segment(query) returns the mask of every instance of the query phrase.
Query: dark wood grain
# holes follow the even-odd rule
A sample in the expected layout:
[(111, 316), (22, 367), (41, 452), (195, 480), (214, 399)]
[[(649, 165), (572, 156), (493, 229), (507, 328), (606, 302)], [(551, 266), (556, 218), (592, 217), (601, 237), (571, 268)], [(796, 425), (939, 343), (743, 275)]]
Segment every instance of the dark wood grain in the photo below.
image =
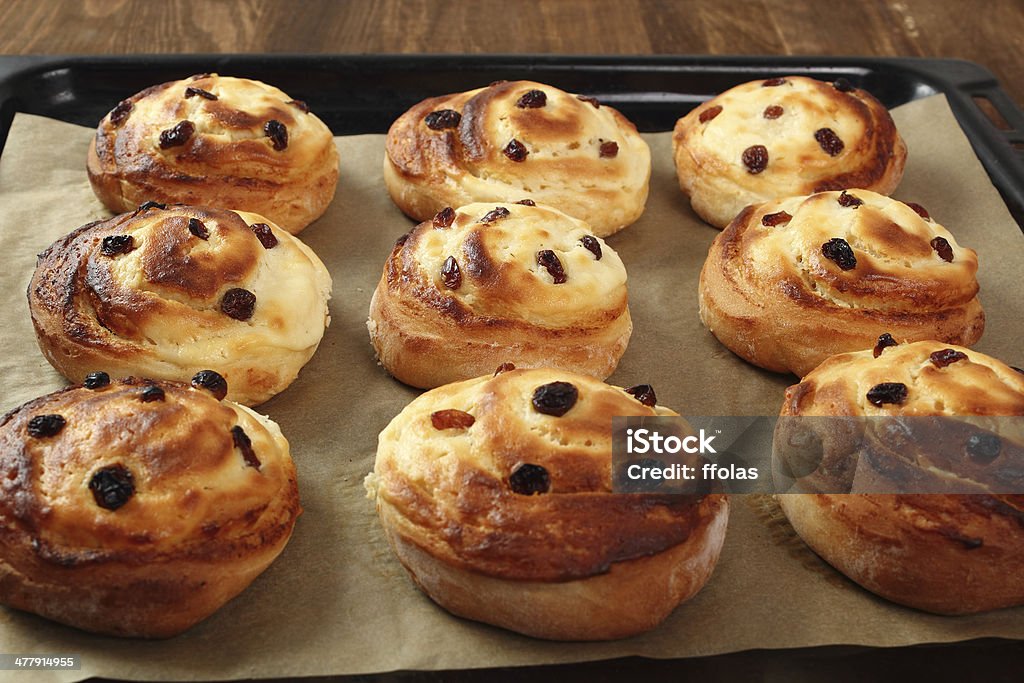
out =
[(691, 0), (682, 2), (643, 0), (483, 0), (467, 2), (436, 0), (60, 0), (4, 0), (0, 5), (0, 54), (105, 54), (206, 52), (281, 53), (419, 53), (710, 54), (847, 55), (949, 57), (967, 59), (988, 67), (1019, 106), (1024, 104), (1024, 1), (998, 0), (983, 3), (958, 0), (732, 0)]

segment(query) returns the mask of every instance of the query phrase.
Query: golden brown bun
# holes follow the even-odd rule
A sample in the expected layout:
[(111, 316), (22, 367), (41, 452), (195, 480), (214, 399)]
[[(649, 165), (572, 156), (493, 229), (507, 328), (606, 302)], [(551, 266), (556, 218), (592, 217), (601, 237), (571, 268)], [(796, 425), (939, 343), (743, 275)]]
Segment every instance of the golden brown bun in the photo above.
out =
[[(333, 198), (338, 178), (338, 155), (330, 130), (305, 105), (272, 86), (253, 80), (205, 74), (153, 86), (123, 101), (101, 120), (88, 154), (87, 169), (95, 193), (108, 209), (116, 213), (128, 211), (147, 201), (203, 205), (249, 211), (263, 215), (295, 235), (323, 213)], [(185, 120), (192, 125), (191, 134), (165, 135)]]
[[(160, 638), (174, 636), (204, 619), (248, 586), (283, 551), (301, 509), (288, 444), (276, 424), (244, 407), (214, 398), (209, 391), (178, 384), (129, 378), (93, 389), (72, 387), (29, 402), (0, 418), (0, 468), (3, 494), (0, 498), (0, 603), (92, 632), (121, 636)], [(51, 428), (39, 434), (39, 417), (59, 415), (65, 423), (54, 435)]]
[[(973, 250), (959, 246), (949, 231), (901, 202), (864, 190), (851, 190), (778, 200), (746, 208), (713, 242), (699, 280), (699, 310), (702, 321), (721, 342), (745, 360), (765, 369), (802, 376), (833, 354), (873, 347), (879, 335), (888, 332), (901, 342), (931, 339), (968, 346), (978, 341), (984, 331), (984, 314), (977, 296), (977, 256)], [(855, 265), (838, 254), (836, 239), (845, 240), (855, 259)], [(947, 241), (950, 251), (931, 246), (936, 237)]]
[[(513, 370), (450, 385), (424, 393), (405, 408), (380, 435), (375, 467), (366, 482), (392, 546), (416, 583), (436, 602), (453, 613), (536, 637), (563, 640), (599, 640), (625, 637), (654, 628), (681, 602), (695, 594), (709, 578), (720, 552), (728, 516), (727, 497), (611, 493), (611, 416), (675, 415), (665, 408), (644, 405), (625, 391), (585, 376), (557, 370)], [(560, 416), (540, 413), (534, 403), (536, 389), (554, 382), (570, 383), (577, 391), (577, 400)]]
[[(571, 369), (603, 379), (612, 374), (633, 330), (627, 303), (626, 272), (617, 254), (583, 222), (549, 207), (491, 203), (467, 205), (456, 210), (450, 227), (438, 227), (426, 220), (396, 243), (371, 301), (368, 325), (372, 343), (383, 366), (400, 381), (417, 387), (428, 388), (489, 373), (506, 361), (521, 367), (558, 367)], [(552, 250), (565, 280), (558, 284), (552, 271), (539, 263), (539, 253)], [(458, 269), (458, 281), (446, 280), (442, 270), (453, 261)], [(509, 214), (482, 223), (497, 210)]]
[(746, 206), (784, 197), (851, 188), (863, 188), (887, 195), (894, 191), (901, 179), (908, 150), (885, 107), (866, 91), (798, 76), (757, 81), (741, 84), (698, 106), (677, 122), (673, 137), (674, 157), (681, 190), (690, 198), (693, 210), (711, 225), (723, 228)]
[[(498, 82), (486, 88), (424, 100), (398, 118), (388, 131), (384, 175), (390, 195), (402, 211), (418, 221), (426, 221), (445, 206), (455, 207), (476, 202), (513, 202), (527, 198), (554, 207), (590, 224), (597, 236), (607, 236), (635, 222), (644, 211), (650, 174), (650, 151), (633, 124), (613, 108), (562, 91), (552, 86), (528, 81)], [(451, 111), (446, 120), (434, 121), (435, 112)]]
[[(832, 495), (780, 494), (780, 504), (798, 533), (819, 556), (865, 588), (898, 603), (941, 614), (972, 613), (1024, 603), (1024, 495), (960, 495), (894, 494)], [(782, 416), (893, 416), (1024, 416), (1024, 374), (990, 357), (968, 349), (930, 341), (884, 348), (876, 359), (872, 350), (831, 357), (786, 393)], [(901, 383), (907, 387), (906, 399), (899, 403), (872, 404), (866, 393), (880, 383)], [(950, 348), (967, 356), (942, 368), (930, 359), (931, 354)], [(1009, 449), (1005, 450), (990, 466), (998, 466)]]
[[(214, 369), (227, 379), (230, 399), (249, 405), (259, 404), (287, 387), (314, 353), (329, 321), (327, 305), (332, 283), (324, 265), (309, 248), (259, 215), (202, 207), (173, 206), (149, 208), (83, 226), (57, 241), (41, 254), (27, 294), (40, 349), (55, 368), (76, 383), (92, 371), (103, 370), (114, 376), (132, 375), (188, 381), (198, 370)], [(131, 237), (130, 251), (106, 255), (123, 235)], [(248, 318), (244, 292), (256, 297)]]

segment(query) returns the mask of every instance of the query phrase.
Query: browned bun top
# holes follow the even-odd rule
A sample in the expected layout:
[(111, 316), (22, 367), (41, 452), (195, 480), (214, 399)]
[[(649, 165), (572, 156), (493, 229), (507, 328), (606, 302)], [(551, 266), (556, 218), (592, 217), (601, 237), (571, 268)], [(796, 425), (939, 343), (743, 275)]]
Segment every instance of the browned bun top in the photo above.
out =
[(701, 520), (699, 499), (685, 496), (612, 493), (611, 424), (612, 416), (675, 415), (669, 409), (645, 405), (625, 391), (586, 376), (563, 371), (544, 369), (509, 371), (448, 385), (425, 393), (408, 405), (380, 435), (374, 473), (367, 486), (385, 508), (396, 533), (449, 565), (495, 577), (520, 580), (555, 581), (578, 579), (606, 572), (612, 563), (653, 554), (682, 543)]
[(44, 396), (14, 409), (0, 420), (0, 545), (8, 562), (25, 572), (21, 555), (70, 568), (114, 561), (134, 563), (157, 562), (186, 557), (203, 558), (228, 557), (286, 539), (300, 510), (294, 468), (286, 441), (275, 424), (232, 402), (218, 401), (210, 391), (177, 383), (128, 378), (91, 389), (77, 386)]

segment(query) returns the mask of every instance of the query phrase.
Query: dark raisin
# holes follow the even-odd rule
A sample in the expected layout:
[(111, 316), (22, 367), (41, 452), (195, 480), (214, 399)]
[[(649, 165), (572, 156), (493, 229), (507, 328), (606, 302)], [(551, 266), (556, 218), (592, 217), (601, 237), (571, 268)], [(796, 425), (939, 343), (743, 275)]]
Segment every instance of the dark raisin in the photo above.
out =
[(529, 153), (526, 147), (516, 139), (513, 138), (505, 147), (503, 150), (504, 155), (511, 160), (515, 162), (524, 162)]
[(837, 91), (844, 92), (851, 92), (854, 88), (850, 81), (844, 77), (839, 77), (833, 82), (833, 86)]
[(255, 295), (247, 290), (240, 288), (232, 288), (227, 291), (222, 298), (220, 306), (222, 311), (231, 318), (242, 321), (247, 320), (252, 317), (256, 301)]
[(947, 239), (940, 236), (938, 236), (929, 241), (931, 246), (942, 260), (947, 262), (951, 262), (955, 259), (952, 248)]
[(118, 125), (128, 118), (133, 109), (133, 102), (129, 100), (123, 100), (109, 113), (109, 119), (114, 126)]
[(906, 399), (908, 394), (908, 390), (906, 385), (902, 383), (886, 382), (875, 385), (866, 394), (867, 400), (872, 404), (876, 406), (881, 406), (884, 404), (902, 404)]
[(425, 117), (424, 121), (427, 127), (433, 130), (443, 130), (457, 127), (461, 120), (461, 114), (457, 111), (449, 109), (444, 109), (432, 112)]
[(398, 237), (395, 242), (395, 249), (404, 246), (408, 241), (411, 236), (411, 231), (410, 233), (406, 233)]
[(642, 404), (649, 407), (654, 407), (657, 402), (655, 391), (651, 385), (647, 384), (639, 384), (624, 390), (633, 396)]
[(586, 235), (579, 239), (582, 245), (595, 256), (596, 260), (601, 260), (603, 253), (600, 243), (594, 236)]
[(513, 363), (509, 362), (505, 362), (498, 366), (493, 376), (497, 376), (499, 374), (516, 369), (516, 367)]
[(596, 108), (600, 108), (600, 103), (598, 99), (593, 97), (582, 95), (576, 95), (577, 99), (590, 104)]
[(259, 470), (262, 465), (256, 454), (252, 446), (251, 440), (241, 426), (235, 425), (231, 430), (234, 446), (240, 450), (246, 465)]
[(599, 150), (599, 156), (602, 158), (613, 158), (618, 155), (619, 149), (617, 142), (613, 141), (606, 141), (601, 143)]
[(786, 83), (788, 81), (783, 77), (775, 77), (762, 82), (762, 87), (775, 87), (780, 86)]
[(965, 449), (969, 457), (976, 462), (983, 464), (987, 464), (993, 461), (999, 456), (1001, 449), (1001, 440), (995, 435), (989, 433), (973, 434), (968, 438), (965, 444)]
[(758, 174), (765, 170), (768, 164), (768, 152), (765, 146), (761, 145), (754, 145), (745, 149), (742, 154), (742, 160), (749, 173), (754, 174)]
[(540, 90), (534, 89), (528, 91), (520, 97), (515, 106), (521, 108), (541, 108), (545, 106), (547, 102), (546, 93)]
[(515, 203), (517, 204), (534, 207), (536, 204), (534, 200), (526, 198)]
[(557, 381), (536, 387), (532, 397), (532, 404), (536, 411), (543, 414), (561, 417), (574, 406), (578, 398), (578, 391), (572, 383)]
[(835, 263), (844, 271), (850, 270), (856, 267), (857, 261), (853, 251), (851, 247), (847, 241), (841, 238), (833, 238), (822, 245), (821, 251), (824, 256)]
[(96, 471), (92, 476), (88, 485), (97, 505), (108, 510), (117, 510), (128, 502), (135, 493), (133, 477), (130, 471), (121, 465), (111, 465)]
[(140, 392), (139, 396), (142, 402), (147, 403), (157, 401), (165, 401), (165, 391), (159, 386), (151, 384), (147, 386)]
[(134, 238), (130, 235), (112, 235), (103, 238), (101, 245), (101, 253), (106, 256), (112, 257), (117, 255), (129, 253), (134, 249)]
[(931, 220), (929, 212), (925, 208), (919, 204), (912, 202), (906, 202), (905, 204), (914, 211), (925, 220)]
[(898, 342), (894, 339), (890, 333), (884, 333), (879, 336), (876, 344), (873, 350), (873, 357), (878, 358), (886, 348), (898, 345)]
[(856, 208), (863, 204), (862, 200), (854, 195), (850, 194), (845, 190), (840, 193), (836, 201), (842, 206)]
[(763, 118), (771, 120), (773, 119), (777, 119), (783, 115), (784, 111), (783, 107), (779, 105), (769, 105), (763, 112)]
[(28, 421), (27, 430), (28, 434), (33, 437), (40, 438), (48, 437), (56, 435), (64, 428), (66, 421), (61, 415), (55, 414), (36, 415)]
[(191, 386), (198, 389), (202, 388), (211, 392), (218, 401), (222, 400), (227, 396), (228, 386), (225, 378), (214, 370), (201, 370), (192, 377), (191, 382)]
[(508, 216), (510, 214), (509, 210), (503, 207), (496, 207), (496, 208), (484, 215), (479, 221), (481, 223), (490, 223)]
[(191, 234), (203, 240), (208, 240), (210, 234), (204, 223), (200, 220), (195, 218), (190, 218), (188, 221), (188, 228)]
[(273, 149), (277, 151), (282, 151), (286, 149), (288, 145), (288, 134), (287, 127), (282, 122), (273, 119), (268, 121), (264, 124), (264, 134), (271, 140)]
[(159, 134), (159, 145), (161, 149), (165, 149), (185, 145), (195, 132), (194, 124), (187, 120), (183, 120), (171, 128), (163, 131)]
[(831, 128), (823, 128), (818, 130), (814, 133), (814, 137), (824, 151), (831, 156), (836, 156), (842, 152), (844, 148), (844, 143)]
[(455, 409), (447, 409), (433, 412), (430, 417), (432, 425), (436, 430), (457, 429), (466, 429), (472, 426), (475, 422), (475, 418), (469, 413)]
[(250, 226), (250, 229), (265, 249), (272, 249), (278, 245), (278, 241), (271, 228), (267, 223), (255, 223)]
[(211, 73), (199, 73), (201, 74), (196, 74), (190, 77), (191, 81), (195, 81), (212, 77), (215, 74)]
[(716, 117), (723, 111), (723, 107), (720, 105), (714, 105), (702, 111), (699, 116), (699, 123), (705, 123), (710, 121)]
[(792, 215), (785, 211), (780, 211), (773, 213), (764, 215), (761, 220), (762, 224), (767, 227), (773, 227), (784, 224), (788, 224), (792, 219)]
[(453, 256), (448, 256), (444, 262), (441, 271), (441, 276), (443, 283), (448, 289), (457, 290), (461, 285), (462, 280), (461, 271), (457, 262)]
[(308, 104), (302, 100), (294, 99), (286, 102), (286, 103), (294, 106), (301, 111), (308, 114), (310, 111)]
[(218, 100), (218, 96), (206, 90), (192, 86), (188, 86), (185, 91), (184, 97), (187, 99), (196, 95), (208, 100)]
[(538, 265), (546, 269), (553, 279), (555, 284), (561, 284), (567, 282), (567, 277), (565, 273), (561, 262), (555, 253), (551, 250), (542, 250), (537, 253), (536, 257)]
[(962, 360), (967, 360), (968, 356), (964, 353), (950, 348), (947, 348), (942, 350), (934, 352), (929, 356), (930, 361), (938, 368), (943, 368)]
[(88, 389), (93, 390), (104, 388), (110, 384), (110, 377), (108, 373), (100, 371), (88, 374), (83, 381), (83, 386)]
[(451, 226), (456, 216), (455, 210), (450, 206), (444, 208), (435, 215), (432, 220), (433, 227), (438, 229), (447, 228)]
[(165, 204), (154, 201), (147, 201), (140, 205), (133, 214), (133, 216), (147, 211), (154, 208), (162, 210), (166, 210), (167, 206)]
[(550, 478), (546, 469), (539, 465), (526, 463), (518, 466), (511, 474), (509, 478), (509, 484), (512, 491), (521, 495), (543, 494), (550, 490)]

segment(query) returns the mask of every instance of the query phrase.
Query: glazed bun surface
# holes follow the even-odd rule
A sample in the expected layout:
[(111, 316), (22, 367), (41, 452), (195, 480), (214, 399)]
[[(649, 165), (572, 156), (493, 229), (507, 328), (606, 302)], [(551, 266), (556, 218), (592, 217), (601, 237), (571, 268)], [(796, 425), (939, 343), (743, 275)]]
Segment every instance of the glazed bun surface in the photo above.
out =
[(265, 216), (293, 235), (324, 213), (333, 197), (338, 177), (338, 154), (329, 128), (300, 101), (294, 100), (279, 89), (254, 80), (206, 74), (153, 86), (123, 101), (101, 120), (88, 154), (87, 167), (93, 189), (107, 208), (116, 213), (126, 212), (147, 201), (203, 205), (254, 212)]
[[(911, 463), (927, 477), (959, 478), (958, 490), (977, 486), (978, 494), (871, 493), (867, 494), (780, 494), (779, 502), (796, 531), (820, 557), (867, 589), (897, 603), (940, 614), (965, 614), (1024, 604), (1024, 495), (983, 492), (1007, 489), (1007, 476), (1015, 477), (1019, 491), (1019, 464), (1024, 457), (1024, 434), (1012, 418), (1024, 416), (1024, 374), (977, 351), (932, 341), (884, 347), (876, 358), (873, 350), (834, 356), (787, 391), (782, 416), (892, 417), (892, 421), (868, 423), (867, 428), (903, 427), (901, 433), (921, 432), (922, 418), (945, 416), (943, 439), (924, 432), (893, 453), (859, 457), (854, 481), (867, 483), (867, 490), (901, 491), (891, 475)], [(950, 460), (942, 456), (962, 447), (961, 458)], [(978, 444), (993, 444), (995, 448), (978, 449)]]
[(633, 330), (629, 313), (625, 268), (614, 250), (594, 235), (587, 224), (550, 207), (515, 204), (474, 204), (447, 210), (416, 227), (396, 243), (371, 301), (368, 326), (372, 343), (383, 366), (400, 381), (424, 389), (489, 373), (504, 361), (523, 367), (551, 366), (572, 369), (603, 379), (613, 372)]
[(176, 383), (132, 379), (100, 381), (93, 375), (89, 387), (73, 387), (36, 399), (10, 412), (0, 420), (0, 471), (4, 472), (0, 502), (0, 602), (88, 631), (121, 636), (170, 637), (201, 621), (241, 591), (275, 559), (287, 542), (300, 511), (295, 472), (287, 442), (273, 422), (237, 404), (218, 400), (209, 390)]
[(89, 373), (100, 369), (114, 376), (132, 375), (186, 381), (201, 369), (215, 369), (227, 379), (230, 399), (250, 405), (261, 403), (288, 386), (314, 353), (329, 321), (327, 305), (332, 283), (325, 266), (307, 246), (260, 215), (201, 207), (172, 206), (147, 208), (81, 227), (60, 239), (42, 253), (28, 290), (29, 305), (40, 348), (53, 366), (72, 381), (80, 381)]
[(611, 418), (617, 415), (675, 415), (668, 409), (644, 404), (627, 392), (582, 375), (549, 369), (505, 371), (426, 392), (407, 406), (380, 435), (375, 467), (366, 482), (392, 546), (416, 583), (435, 601), (453, 613), (544, 639), (595, 640), (625, 637), (655, 627), (680, 603), (698, 592), (711, 574), (723, 541), (729, 505), (724, 495), (695, 496), (612, 493)]
[(714, 240), (700, 276), (699, 308), (702, 321), (719, 340), (740, 357), (764, 369), (803, 376), (831, 355), (874, 347), (879, 335), (887, 332), (900, 341), (934, 340), (968, 346), (978, 341), (984, 330), (984, 313), (978, 299), (977, 256), (973, 250), (960, 246), (946, 228), (903, 203), (863, 189), (780, 199), (747, 208)]
[(384, 170), (385, 180), (392, 198), (402, 211), (418, 221), (427, 220), (446, 206), (456, 207), (476, 202), (514, 202), (526, 198), (554, 207), (591, 225), (597, 236), (607, 236), (635, 222), (644, 210), (650, 173), (650, 151), (633, 124), (613, 108), (544, 84), (527, 81), (499, 82), (485, 88), (425, 100), (404, 113), (389, 129)]
[(860, 187), (887, 195), (893, 192), (901, 180), (908, 150), (885, 107), (867, 92), (840, 81), (833, 84), (797, 75), (740, 84), (695, 108), (676, 123), (673, 138), (674, 157), (681, 189), (690, 198), (694, 211), (713, 226), (723, 228), (745, 207), (783, 197)]

